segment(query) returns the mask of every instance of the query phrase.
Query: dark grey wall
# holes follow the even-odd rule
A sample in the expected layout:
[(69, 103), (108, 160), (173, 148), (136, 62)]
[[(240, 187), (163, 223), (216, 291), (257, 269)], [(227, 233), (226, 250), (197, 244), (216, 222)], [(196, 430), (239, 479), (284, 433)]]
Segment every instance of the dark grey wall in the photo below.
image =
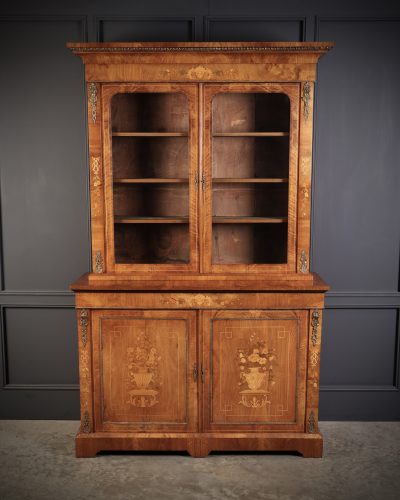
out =
[(333, 40), (336, 48), (321, 60), (318, 72), (313, 197), (312, 269), (320, 273), (332, 286), (325, 313), (322, 364), (321, 419), (400, 419), (399, 360), (400, 154), (400, 91), (400, 3), (388, 1), (316, 1), (196, 0), (96, 1), (37, 2), (34, 11), (29, 1), (18, 1), (18, 8), (4, 7), (0, 19), (0, 89), (1, 241), (1, 323), (0, 418), (78, 418), (78, 402), (76, 336), (72, 294), (67, 291), (69, 283), (90, 268), (89, 244), (86, 133), (83, 64), (65, 48), (66, 41), (202, 40)]

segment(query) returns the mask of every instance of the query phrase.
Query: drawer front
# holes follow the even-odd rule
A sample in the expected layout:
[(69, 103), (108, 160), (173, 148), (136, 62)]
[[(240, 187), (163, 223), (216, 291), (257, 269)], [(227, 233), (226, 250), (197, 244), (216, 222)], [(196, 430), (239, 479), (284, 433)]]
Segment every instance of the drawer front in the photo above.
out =
[(92, 320), (93, 332), (93, 346), (95, 427), (97, 431), (163, 431), (188, 431), (197, 429), (197, 384), (193, 377), (193, 367), (196, 362), (196, 313), (187, 311), (151, 311), (102, 310), (93, 312)]
[(305, 414), (307, 339), (308, 311), (207, 311), (202, 313), (203, 335), (203, 363), (205, 371), (203, 401), (203, 425), (205, 430), (243, 431), (250, 430), (303, 431)]

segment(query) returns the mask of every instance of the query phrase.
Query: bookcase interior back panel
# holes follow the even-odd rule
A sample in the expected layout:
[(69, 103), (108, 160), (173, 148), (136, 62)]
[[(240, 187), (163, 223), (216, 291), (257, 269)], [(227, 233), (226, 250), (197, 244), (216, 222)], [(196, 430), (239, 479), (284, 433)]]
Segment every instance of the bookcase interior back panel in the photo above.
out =
[(188, 98), (184, 93), (153, 92), (117, 93), (111, 98), (112, 163), (113, 167), (113, 201), (115, 262), (127, 264), (160, 263), (187, 263), (189, 259), (189, 155), (188, 150), (189, 120)]
[(213, 242), (212, 263), (217, 264), (274, 264), (287, 262), (287, 243), (289, 158), (290, 98), (283, 93), (263, 92), (256, 93), (220, 93), (214, 96), (212, 102), (212, 192)]

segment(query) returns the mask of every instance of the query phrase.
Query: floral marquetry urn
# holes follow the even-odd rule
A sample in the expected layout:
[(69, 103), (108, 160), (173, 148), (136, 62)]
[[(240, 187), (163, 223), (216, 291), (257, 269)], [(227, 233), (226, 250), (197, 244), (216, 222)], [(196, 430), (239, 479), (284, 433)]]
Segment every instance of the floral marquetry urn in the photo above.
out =
[(266, 347), (266, 342), (259, 340), (256, 333), (252, 333), (247, 348), (238, 350), (239, 370), (239, 384), (241, 399), (238, 403), (247, 407), (261, 408), (271, 403), (268, 397), (270, 394), (270, 389), (275, 383), (272, 364), (275, 359), (275, 351)]

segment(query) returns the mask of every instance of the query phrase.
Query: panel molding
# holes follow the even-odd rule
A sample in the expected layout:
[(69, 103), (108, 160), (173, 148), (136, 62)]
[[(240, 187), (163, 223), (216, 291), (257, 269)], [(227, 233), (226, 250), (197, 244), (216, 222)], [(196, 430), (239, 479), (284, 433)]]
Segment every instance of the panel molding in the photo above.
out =
[(320, 385), (320, 392), (400, 392), (400, 388), (396, 386), (392, 385), (381, 385), (383, 386), (377, 385)]
[(333, 291), (326, 294), (326, 300), (325, 309), (343, 309), (347, 308), (354, 309), (364, 308), (371, 309), (383, 309), (387, 308), (394, 309), (400, 308), (400, 292), (385, 292), (373, 291), (369, 292), (355, 291)]
[(339, 23), (344, 22), (400, 22), (400, 17), (389, 17), (373, 16), (369, 17), (357, 16), (352, 17), (344, 16), (343, 17), (337, 16), (315, 16), (314, 31), (314, 41), (319, 41), (320, 31), (320, 27), (321, 23), (326, 22), (335, 22)]
[[(374, 22), (400, 22), (400, 17), (368, 16), (321, 16), (315, 15), (314, 20), (314, 41), (320, 41), (320, 25), (325, 22), (339, 23), (355, 22), (353, 23)], [(312, 189), (311, 226), (310, 262), (312, 266), (313, 255), (315, 251), (314, 231), (315, 223), (315, 206), (314, 202), (315, 178), (315, 159), (317, 155), (317, 144), (315, 137), (317, 127), (317, 109), (318, 77), (315, 85), (314, 108), (313, 152), (312, 185)], [(386, 295), (380, 292), (370, 292), (378, 298), (388, 297), (388, 306), (382, 304), (383, 300), (377, 303), (364, 306), (373, 308), (378, 307), (390, 307), (395, 302), (400, 308), (400, 293), (396, 292)], [(328, 302), (331, 297), (339, 297), (339, 292), (328, 292), (327, 296)], [(367, 297), (367, 293), (359, 292), (355, 295), (360, 296)], [(400, 290), (400, 275), (398, 278), (398, 285)], [(400, 245), (399, 247), (399, 260), (400, 258)], [(343, 294), (340, 298), (344, 298)], [(346, 306), (351, 308), (351, 305)], [(326, 306), (328, 308), (333, 306)]]
[(79, 384), (5, 384), (0, 389), (3, 390), (49, 390), (57, 391), (60, 390), (72, 390), (79, 391)]
[(208, 42), (210, 37), (211, 31), (211, 24), (214, 22), (241, 22), (245, 23), (254, 22), (298, 22), (299, 24), (301, 36), (299, 41), (305, 41), (307, 29), (307, 16), (284, 16), (280, 17), (274, 16), (270, 17), (266, 16), (259, 16), (261, 17), (253, 16), (204, 16), (203, 26), (204, 32), (204, 40)]
[(350, 384), (324, 384), (320, 385), (320, 392), (367, 392), (400, 392), (400, 309), (389, 305), (385, 306), (373, 307), (369, 305), (361, 306), (340, 305), (336, 306), (324, 307), (328, 309), (393, 309), (396, 313), (396, 334), (394, 351), (393, 370), (394, 376), (393, 381), (393, 385), (387, 384), (383, 385), (365, 384), (367, 385), (357, 384), (354, 385)]
[[(400, 17), (370, 16), (321, 16), (315, 15), (314, 20), (314, 41), (320, 41), (320, 25), (325, 22), (339, 23), (355, 22), (353, 23), (384, 22), (400, 22)], [(318, 76), (317, 78), (314, 90), (314, 100), (313, 121), (314, 125), (313, 132), (312, 179), (311, 214), (311, 233), (310, 256), (310, 267), (312, 266), (313, 256), (315, 249), (314, 231), (315, 223), (315, 206), (314, 202), (315, 180), (315, 173), (316, 169), (315, 160), (317, 153), (316, 131), (318, 127), (317, 122), (317, 110)], [(375, 294), (375, 297), (382, 298), (385, 296), (396, 301), (396, 305), (400, 306), (400, 291), (383, 295), (387, 292), (347, 292), (350, 293), (355, 293), (359, 296), (367, 297), (367, 294)], [(346, 292), (328, 292), (327, 295), (328, 302), (331, 297), (339, 297), (338, 293), (348, 293)], [(398, 277), (398, 290), (400, 290), (400, 274)], [(379, 307), (372, 304), (365, 307)], [(399, 246), (399, 261), (400, 259), (400, 244)], [(390, 305), (392, 303), (389, 299)]]
[[(35, 15), (4, 15), (0, 16), (0, 23), (5, 22), (61, 22), (65, 23), (72, 22), (76, 22), (80, 27), (80, 39), (84, 42), (88, 42), (88, 15)], [(48, 296), (60, 296), (67, 294), (73, 296), (72, 292), (55, 290), (49, 291), (6, 291), (4, 281), (4, 271), (5, 267), (4, 262), (3, 235), (2, 201), (1, 196), (2, 191), (1, 186), (1, 175), (0, 178), (0, 307), (3, 305), (9, 305), (9, 296), (39, 296), (43, 295)], [(89, 270), (91, 267), (91, 245), (90, 222), (90, 212), (87, 208), (87, 239), (89, 242), (89, 256), (88, 256)], [(86, 187), (86, 195), (85, 199), (86, 207), (89, 207), (89, 191), (90, 193), (87, 152), (86, 147), (86, 173), (85, 177)], [(87, 113), (85, 113), (85, 127), (87, 130)], [(0, 336), (3, 334), (0, 331)]]
[(137, 22), (186, 22), (190, 23), (190, 41), (196, 41), (196, 16), (139, 16), (125, 15), (127, 16), (120, 15), (116, 16), (108, 15), (96, 15), (93, 19), (95, 36), (96, 42), (102, 42), (102, 23), (109, 21), (120, 22), (130, 22), (128, 21)]
[(70, 309), (74, 310), (74, 306), (59, 304), (36, 304), (32, 305), (20, 304), (15, 304), (11, 305), (0, 305), (0, 358), (1, 362), (0, 379), (0, 392), (6, 390), (79, 390), (79, 384), (12, 384), (8, 383), (8, 373), (7, 345), (6, 341), (7, 335), (7, 329), (5, 319), (5, 310), (10, 309)]
[(74, 293), (66, 291), (56, 292), (46, 292), (39, 291), (33, 292), (10, 293), (6, 292), (0, 293), (0, 307), (25, 307), (29, 308), (52, 307), (65, 307), (74, 308), (75, 299), (74, 298)]

